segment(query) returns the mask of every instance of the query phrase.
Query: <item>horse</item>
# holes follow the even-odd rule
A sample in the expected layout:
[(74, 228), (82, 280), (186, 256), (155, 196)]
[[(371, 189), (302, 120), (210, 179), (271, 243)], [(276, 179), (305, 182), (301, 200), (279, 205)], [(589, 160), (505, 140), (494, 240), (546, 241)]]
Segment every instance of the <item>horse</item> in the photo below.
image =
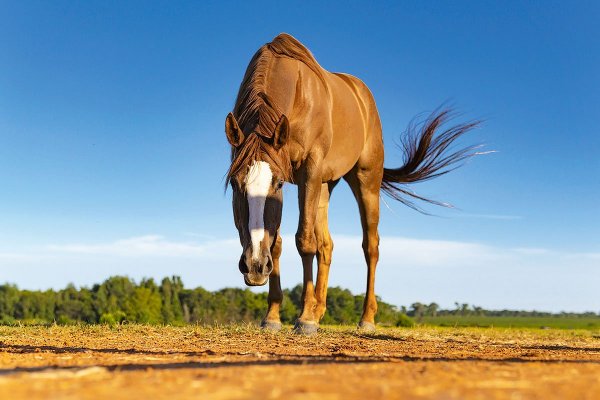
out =
[[(379, 236), (378, 232), (380, 197), (381, 191), (412, 208), (418, 208), (411, 198), (441, 205), (445, 204), (418, 195), (407, 188), (405, 184), (423, 181), (447, 173), (476, 152), (473, 145), (447, 155), (449, 145), (477, 125), (478, 121), (456, 125), (439, 134), (439, 128), (453, 115), (449, 109), (438, 109), (422, 124), (409, 130), (402, 143), (405, 154), (404, 165), (398, 168), (384, 168), (384, 149), (381, 124), (374, 98), (367, 86), (359, 79), (349, 74), (329, 72), (321, 67), (308, 49), (291, 35), (282, 33), (260, 48), (251, 59), (239, 88), (233, 111), (225, 119), (225, 133), (231, 148), (231, 163), (226, 175), (226, 189), (231, 186), (233, 215), (242, 248), (238, 266), (247, 286), (265, 285), (269, 281), (268, 310), (260, 326), (270, 330), (281, 330), (279, 310), (283, 297), (280, 281), (279, 259), (283, 248), (280, 232), (283, 199), (282, 188), (285, 183), (297, 184), (298, 189), (299, 221), (295, 239), (303, 269), (302, 311), (295, 324), (295, 331), (304, 334), (315, 334), (326, 309), (326, 299), (333, 244), (328, 225), (328, 205), (333, 190), (342, 178), (348, 183), (358, 204), (363, 234), (362, 246), (367, 267), (367, 283), (363, 309), (358, 328), (365, 331), (374, 331), (377, 306), (375, 291), (375, 275), (379, 254)], [(313, 261), (316, 256), (318, 267), (316, 284), (313, 279)]]

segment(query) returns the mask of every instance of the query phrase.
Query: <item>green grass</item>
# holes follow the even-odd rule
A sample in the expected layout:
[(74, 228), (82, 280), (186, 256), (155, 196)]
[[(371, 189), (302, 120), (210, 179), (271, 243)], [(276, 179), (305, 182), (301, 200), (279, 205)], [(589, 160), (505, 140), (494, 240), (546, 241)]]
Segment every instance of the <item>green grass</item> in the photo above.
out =
[(600, 318), (586, 317), (511, 317), (461, 316), (438, 316), (436, 317), (424, 317), (418, 323), (435, 326), (480, 327), (532, 328), (576, 329), (595, 330), (600, 330)]

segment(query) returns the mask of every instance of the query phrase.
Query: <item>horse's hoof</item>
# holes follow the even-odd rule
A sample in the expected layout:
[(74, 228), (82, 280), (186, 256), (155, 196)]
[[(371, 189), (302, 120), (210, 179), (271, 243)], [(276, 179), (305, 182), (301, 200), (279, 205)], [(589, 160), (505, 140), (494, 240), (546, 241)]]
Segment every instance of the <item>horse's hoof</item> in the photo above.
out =
[(376, 328), (374, 324), (369, 322), (363, 321), (361, 321), (358, 325), (357, 329), (361, 332), (367, 333), (376, 331)]
[(262, 329), (266, 331), (271, 331), (276, 332), (281, 330), (282, 326), (281, 322), (271, 321), (262, 321), (261, 326)]
[(297, 321), (294, 327), (294, 333), (308, 336), (316, 334), (318, 330), (319, 325), (315, 322), (309, 322)]

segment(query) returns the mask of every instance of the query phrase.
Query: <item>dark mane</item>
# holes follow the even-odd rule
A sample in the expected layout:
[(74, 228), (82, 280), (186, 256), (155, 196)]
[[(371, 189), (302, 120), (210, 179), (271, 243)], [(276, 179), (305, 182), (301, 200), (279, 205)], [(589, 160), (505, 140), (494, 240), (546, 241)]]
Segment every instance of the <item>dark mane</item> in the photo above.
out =
[(233, 113), (246, 138), (243, 144), (236, 149), (232, 149), (231, 165), (228, 171), (226, 180), (228, 184), (232, 176), (239, 172), (244, 166), (249, 165), (253, 161), (264, 160), (270, 162), (280, 169), (286, 181), (292, 181), (292, 169), (287, 151), (284, 147), (277, 152), (270, 143), (276, 126), (283, 113), (267, 93), (267, 77), (273, 57), (287, 57), (301, 62), (308, 66), (324, 82), (323, 70), (319, 65), (310, 51), (303, 46), (298, 40), (288, 34), (282, 33), (271, 42), (264, 45), (254, 55), (247, 68), (238, 93)]
[(282, 115), (281, 111), (268, 95), (266, 86), (269, 69), (273, 57), (287, 57), (301, 62), (308, 66), (321, 80), (325, 80), (322, 69), (315, 59), (311, 52), (296, 39), (288, 34), (282, 33), (271, 42), (264, 45), (255, 53), (248, 66), (239, 89), (233, 113), (242, 131), (247, 135), (255, 132), (265, 138), (271, 138), (276, 125)]
[(305, 46), (292, 36), (285, 33), (281, 33), (270, 43), (266, 45), (276, 56), (287, 57), (301, 62), (308, 66), (325, 84), (324, 70), (318, 63), (311, 52)]
[(282, 114), (281, 110), (271, 100), (267, 93), (266, 85), (268, 72), (273, 55), (269, 49), (268, 45), (264, 45), (255, 53), (248, 66), (242, 82), (240, 86), (233, 113), (240, 127), (246, 136), (254, 132), (265, 138), (271, 138), (276, 125)]

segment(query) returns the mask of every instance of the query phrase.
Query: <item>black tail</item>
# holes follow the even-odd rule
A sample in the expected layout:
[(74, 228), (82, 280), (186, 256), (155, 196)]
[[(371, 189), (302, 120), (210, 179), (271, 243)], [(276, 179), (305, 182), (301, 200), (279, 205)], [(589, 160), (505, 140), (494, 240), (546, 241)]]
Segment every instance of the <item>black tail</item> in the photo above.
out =
[(436, 135), (436, 131), (453, 117), (452, 111), (448, 109), (433, 112), (423, 124), (416, 124), (412, 121), (401, 141), (405, 156), (404, 165), (399, 168), (393, 169), (384, 168), (383, 180), (381, 186), (382, 191), (394, 199), (418, 211), (425, 212), (409, 199), (415, 199), (446, 207), (453, 207), (449, 204), (437, 201), (420, 196), (407, 188), (405, 184), (425, 181), (445, 174), (461, 166), (465, 160), (475, 155), (482, 154), (476, 151), (481, 145), (470, 146), (447, 154), (450, 147), (456, 139), (479, 125), (481, 121), (473, 121), (451, 127)]

